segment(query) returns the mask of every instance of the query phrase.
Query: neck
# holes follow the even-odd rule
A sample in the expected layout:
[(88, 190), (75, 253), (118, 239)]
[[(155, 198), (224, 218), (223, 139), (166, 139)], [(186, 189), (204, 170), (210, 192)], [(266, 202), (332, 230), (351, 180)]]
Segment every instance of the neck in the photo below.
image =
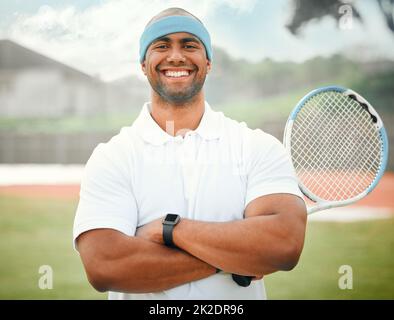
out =
[(160, 127), (169, 134), (173, 136), (178, 135), (184, 136), (187, 131), (194, 130), (198, 127), (205, 110), (205, 99), (202, 90), (191, 100), (184, 104), (173, 104), (163, 100), (157, 93), (152, 90), (151, 99), (151, 116)]

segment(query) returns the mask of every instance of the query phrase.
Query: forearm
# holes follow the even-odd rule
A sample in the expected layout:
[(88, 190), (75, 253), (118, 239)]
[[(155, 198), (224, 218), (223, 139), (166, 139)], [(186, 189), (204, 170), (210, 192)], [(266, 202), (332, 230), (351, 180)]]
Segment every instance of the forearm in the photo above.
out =
[(136, 237), (132, 237), (122, 236), (121, 238), (117, 237), (112, 241), (108, 236), (107, 238), (110, 245), (108, 249), (101, 250), (102, 254), (89, 258), (87, 266), (84, 260), (85, 268), (92, 270), (90, 279), (93, 286), (100, 291), (115, 291), (131, 293), (145, 293), (161, 291), (175, 287), (186, 283), (204, 278), (214, 274), (216, 269), (208, 264), (189, 254), (180, 250), (173, 249)]
[(196, 257), (214, 266), (227, 272), (246, 275), (257, 275), (268, 274), (280, 270), (287, 270), (287, 261), (293, 254), (293, 248), (291, 244), (295, 236), (291, 229), (286, 228), (289, 224), (284, 222), (279, 215), (268, 215), (266, 216), (258, 216), (241, 220), (226, 222), (206, 222), (183, 219), (181, 221), (174, 230), (174, 242), (178, 247)]
[(141, 242), (137, 251), (117, 259), (113, 270), (112, 285), (110, 289), (123, 292), (132, 292), (136, 293), (161, 291), (210, 276), (215, 273), (215, 268), (187, 253), (174, 249), (168, 248), (162, 245), (154, 243), (141, 239), (135, 239)]

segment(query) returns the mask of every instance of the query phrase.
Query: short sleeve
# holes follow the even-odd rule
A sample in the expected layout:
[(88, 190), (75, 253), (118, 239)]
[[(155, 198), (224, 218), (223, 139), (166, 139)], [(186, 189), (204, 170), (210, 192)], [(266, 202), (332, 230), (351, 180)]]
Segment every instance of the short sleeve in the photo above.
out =
[(299, 188), (294, 168), (292, 164), (289, 156), (281, 142), (272, 136), (258, 129), (252, 131), (252, 136), (249, 140), (248, 144), (249, 154), (247, 176), (247, 186), (245, 202), (245, 208), (253, 200), (261, 196), (279, 193), (289, 193), (303, 198), (302, 194)]
[(80, 198), (75, 217), (73, 231), (74, 248), (77, 249), (75, 241), (80, 234), (89, 230), (103, 228), (108, 228), (117, 230), (127, 235), (134, 235), (136, 229), (138, 212), (135, 198), (132, 191), (130, 174), (127, 170), (127, 163), (123, 160), (106, 144), (100, 144), (94, 151), (86, 165), (83, 178), (81, 183)]

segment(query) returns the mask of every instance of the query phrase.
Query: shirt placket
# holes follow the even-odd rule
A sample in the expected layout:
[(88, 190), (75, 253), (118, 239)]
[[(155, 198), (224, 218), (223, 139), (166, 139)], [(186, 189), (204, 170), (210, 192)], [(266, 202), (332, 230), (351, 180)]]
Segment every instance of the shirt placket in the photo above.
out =
[(179, 149), (180, 151), (180, 160), (182, 171), (183, 180), (184, 188), (184, 192), (185, 200), (187, 201), (188, 213), (192, 215), (192, 209), (194, 205), (195, 195), (197, 185), (198, 171), (196, 160), (196, 136), (193, 134), (186, 134), (182, 144), (181, 144)]

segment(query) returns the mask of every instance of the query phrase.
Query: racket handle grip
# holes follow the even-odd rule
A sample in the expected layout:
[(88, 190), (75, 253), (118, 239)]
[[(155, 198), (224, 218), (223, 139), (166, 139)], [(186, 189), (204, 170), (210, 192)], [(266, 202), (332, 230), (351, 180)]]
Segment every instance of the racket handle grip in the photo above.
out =
[(249, 286), (251, 282), (253, 277), (251, 276), (246, 276), (234, 274), (232, 274), (232, 277), (235, 282), (240, 286), (244, 287), (248, 287)]

